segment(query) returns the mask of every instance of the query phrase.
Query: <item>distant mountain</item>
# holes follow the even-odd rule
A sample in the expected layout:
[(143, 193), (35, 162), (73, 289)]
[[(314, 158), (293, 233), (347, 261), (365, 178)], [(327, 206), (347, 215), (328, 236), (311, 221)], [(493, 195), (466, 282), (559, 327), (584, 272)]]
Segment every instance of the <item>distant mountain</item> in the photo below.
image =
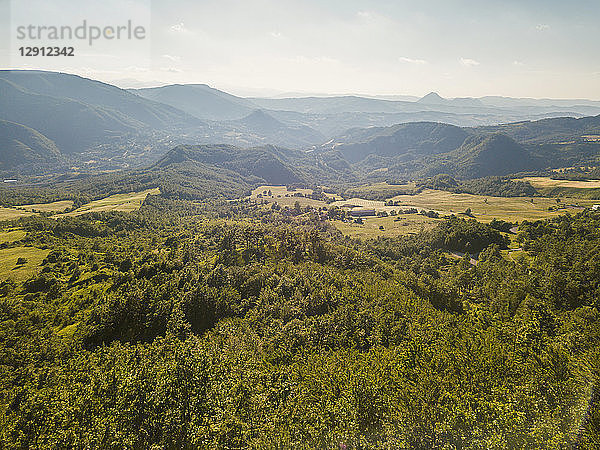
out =
[(485, 104), (481, 100), (474, 98), (458, 98), (448, 99), (441, 97), (437, 92), (432, 92), (419, 99), (417, 102), (424, 105), (429, 105), (438, 106), (442, 105), (447, 106), (452, 106), (460, 108), (485, 108), (487, 109)]
[(429, 122), (420, 122), (418, 123), (409, 123), (383, 128), (354, 129), (324, 145), (325, 148), (334, 148), (350, 162), (358, 162), (370, 155), (407, 159), (452, 151), (460, 146), (470, 134), (464, 129), (451, 125)]
[[(547, 167), (581, 162), (591, 164), (600, 159), (596, 137), (600, 134), (600, 116), (580, 118), (582, 110), (600, 112), (600, 102), (588, 101), (514, 99), (495, 97), (446, 99), (434, 92), (417, 101), (401, 97), (373, 98), (353, 96), (286, 98), (240, 98), (201, 84), (167, 86), (129, 91), (111, 85), (69, 74), (38, 71), (5, 71), (0, 71), (0, 120), (14, 124), (4, 126), (2, 167), (36, 168), (45, 166), (49, 170), (71, 167), (105, 170), (146, 167), (167, 150), (181, 144), (228, 144), (248, 148), (272, 148), (269, 152), (304, 180), (313, 176), (329, 180), (340, 180), (372, 173), (380, 174), (403, 170), (404, 176), (415, 174), (444, 160), (445, 156), (467, 144), (470, 136), (506, 135), (523, 147), (536, 162)], [(487, 166), (474, 164), (468, 172), (487, 171)], [(279, 152), (278, 147), (290, 148), (296, 151)], [(482, 143), (484, 148), (500, 146), (492, 143)], [(533, 122), (522, 120), (546, 118)]]
[(446, 100), (447, 99), (442, 98), (440, 95), (435, 92), (431, 92), (420, 99), (419, 98), (418, 103), (433, 105), (445, 104)]
[(291, 125), (285, 124), (263, 110), (256, 110), (244, 118), (226, 123), (233, 130), (242, 135), (249, 137), (254, 137), (254, 141), (261, 141), (265, 144), (281, 145), (292, 148), (303, 149), (322, 143), (326, 139), (324, 135), (306, 125)]
[(256, 110), (242, 119), (236, 121), (236, 123), (247, 127), (256, 132), (264, 134), (268, 134), (277, 132), (283, 128), (287, 128), (284, 124), (273, 117), (263, 110)]
[(0, 120), (0, 170), (9, 170), (24, 165), (30, 165), (37, 166), (41, 164), (53, 162), (58, 160), (60, 153), (54, 142), (32, 129), (25, 126), (11, 122)]
[(0, 119), (22, 124), (37, 131), (55, 142), (62, 153), (80, 153), (92, 146), (124, 134), (138, 132), (145, 129), (150, 131), (189, 127), (199, 127), (203, 125), (200, 120), (169, 106), (147, 100), (111, 85), (73, 75), (52, 72), (30, 71), (12, 71), (2, 70), (0, 74)]
[(599, 116), (578, 118), (565, 117), (545, 119), (534, 121), (519, 122), (487, 127), (481, 127), (481, 131), (485, 131), (494, 133), (501, 132), (510, 136), (516, 140), (523, 143), (556, 143), (568, 141), (581, 141), (586, 136), (593, 135), (600, 136), (600, 114)]
[(589, 107), (600, 107), (600, 101), (597, 101), (585, 99), (546, 99), (524, 98), (517, 98), (497, 96), (486, 96), (479, 99), (482, 103), (489, 106), (505, 108), (524, 107), (560, 107), (558, 108), (567, 107), (565, 108), (582, 106)]
[(418, 111), (423, 108), (416, 103), (409, 101), (395, 101), (354, 96), (334, 96), (332, 97), (310, 97), (288, 98), (250, 98), (252, 102), (260, 107), (268, 110), (287, 111), (292, 111), (307, 114), (333, 114), (353, 112), (368, 113), (381, 113), (414, 112)]
[(172, 85), (156, 88), (134, 90), (130, 91), (143, 97), (171, 105), (202, 119), (220, 122), (212, 126), (209, 136), (216, 142), (229, 142), (237, 145), (252, 146), (263, 144), (281, 145), (293, 148), (306, 148), (325, 141), (325, 136), (300, 121), (292, 123), (284, 123), (278, 120), (266, 111), (253, 104), (250, 100), (234, 96), (205, 85), (195, 85)]
[(227, 120), (239, 119), (251, 113), (257, 107), (251, 101), (221, 91), (204, 84), (176, 84), (160, 87), (129, 90), (133, 93), (147, 99), (163, 103), (179, 109), (201, 119), (222, 121)]

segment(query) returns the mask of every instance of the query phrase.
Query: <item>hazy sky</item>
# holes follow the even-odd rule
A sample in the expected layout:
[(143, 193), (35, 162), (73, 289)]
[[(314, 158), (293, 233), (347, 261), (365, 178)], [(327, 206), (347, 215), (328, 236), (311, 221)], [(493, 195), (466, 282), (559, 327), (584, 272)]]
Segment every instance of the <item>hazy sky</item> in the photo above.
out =
[[(29, 5), (44, 4), (44, 21), (65, 22), (65, 9), (58, 4), (66, 4), (72, 21), (84, 17), (109, 23), (121, 18), (149, 24), (149, 38), (142, 48), (108, 43), (80, 49), (78, 58), (72, 61), (39, 59), (24, 62), (31, 68), (60, 69), (123, 84), (135, 84), (131, 78), (146, 83), (204, 83), (240, 94), (288, 92), (422, 95), (434, 90), (447, 97), (495, 95), (538, 97), (600, 99), (600, 0), (499, 0), (495, 1), (479, 0), (362, 1), (350, 0), (269, 0), (247, 1), (221, 0), (103, 1), (103, 11), (97, 11), (99, 2), (22, 0)], [(9, 63), (12, 67), (24, 67), (23, 61), (12, 58)], [(15, 14), (13, 5), (13, 22), (25, 20), (22, 13)], [(18, 47), (13, 36), (11, 49)], [(84, 10), (89, 2), (95, 9)]]

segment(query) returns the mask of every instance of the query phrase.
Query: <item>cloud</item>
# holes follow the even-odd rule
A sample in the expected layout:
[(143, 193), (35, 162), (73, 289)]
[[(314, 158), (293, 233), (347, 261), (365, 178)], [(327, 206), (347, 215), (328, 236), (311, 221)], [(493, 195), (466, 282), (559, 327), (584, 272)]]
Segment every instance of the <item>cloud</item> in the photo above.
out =
[(178, 32), (186, 32), (187, 30), (183, 22), (180, 22), (170, 27), (171, 31)]
[(538, 24), (535, 29), (542, 32), (547, 30), (550, 29), (550, 25), (546, 24)]
[(281, 32), (277, 31), (272, 31), (268, 34), (272, 37), (277, 39), (282, 37), (283, 36)]
[(406, 57), (400, 57), (399, 60), (401, 62), (411, 64), (420, 65), (427, 64), (427, 61), (422, 59), (414, 59)]
[(524, 63), (518, 60), (515, 60), (511, 63), (515, 66), (523, 66), (524, 64)]
[(460, 61), (460, 62), (463, 66), (468, 67), (473, 67), (481, 65), (479, 64), (481, 63), (473, 59), (467, 58), (462, 58), (461, 56)]
[(355, 14), (360, 18), (365, 19), (371, 19), (375, 18), (376, 14), (372, 12), (368, 11), (359, 11)]
[(160, 55), (164, 58), (174, 62), (179, 62), (181, 59), (181, 57), (177, 56), (175, 56), (167, 54), (162, 54), (164, 55)]

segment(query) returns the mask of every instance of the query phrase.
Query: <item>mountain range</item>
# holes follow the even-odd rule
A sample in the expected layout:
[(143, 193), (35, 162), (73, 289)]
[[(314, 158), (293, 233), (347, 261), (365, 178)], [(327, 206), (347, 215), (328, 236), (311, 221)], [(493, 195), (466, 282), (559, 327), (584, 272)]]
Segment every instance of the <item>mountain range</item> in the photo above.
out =
[[(130, 90), (69, 74), (35, 71), (0, 71), (0, 172), (13, 175), (60, 172), (76, 166), (89, 171), (137, 167), (165, 167), (176, 165), (168, 149), (184, 150), (189, 165), (203, 164), (249, 180), (268, 180), (259, 168), (264, 165), (267, 174), (279, 173), (278, 180), (293, 183), (322, 179), (385, 179), (422, 177), (445, 173), (461, 178), (506, 174), (570, 164), (595, 163), (599, 158), (600, 102), (584, 100), (538, 100), (495, 97), (446, 99), (433, 92), (417, 100), (351, 96), (288, 98), (241, 98), (201, 84), (168, 86)], [(228, 162), (214, 164), (215, 149), (236, 156)], [(245, 147), (252, 149), (249, 153), (241, 153)]]

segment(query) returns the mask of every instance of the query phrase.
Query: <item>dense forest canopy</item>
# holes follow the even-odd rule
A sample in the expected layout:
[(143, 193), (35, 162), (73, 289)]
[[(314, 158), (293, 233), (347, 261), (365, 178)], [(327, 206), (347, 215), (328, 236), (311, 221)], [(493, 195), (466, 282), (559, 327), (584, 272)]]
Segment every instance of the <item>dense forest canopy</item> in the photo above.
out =
[[(593, 448), (600, 439), (600, 303), (600, 213), (588, 211), (549, 220), (520, 223), (516, 238), (524, 252), (515, 258), (505, 256), (509, 224), (499, 221), (486, 225), (469, 218), (448, 217), (435, 228), (411, 236), (358, 240), (343, 236), (313, 208), (258, 208), (250, 202), (214, 200), (198, 202), (160, 195), (148, 196), (141, 209), (132, 213), (106, 212), (56, 220), (38, 216), (2, 223), (3, 230), (20, 229), (27, 233), (16, 241), (2, 243), (3, 248), (30, 247), (46, 251), (40, 271), (27, 280), (0, 283), (0, 440), (2, 447), (181, 448)], [(451, 252), (467, 252), (458, 260)]]

